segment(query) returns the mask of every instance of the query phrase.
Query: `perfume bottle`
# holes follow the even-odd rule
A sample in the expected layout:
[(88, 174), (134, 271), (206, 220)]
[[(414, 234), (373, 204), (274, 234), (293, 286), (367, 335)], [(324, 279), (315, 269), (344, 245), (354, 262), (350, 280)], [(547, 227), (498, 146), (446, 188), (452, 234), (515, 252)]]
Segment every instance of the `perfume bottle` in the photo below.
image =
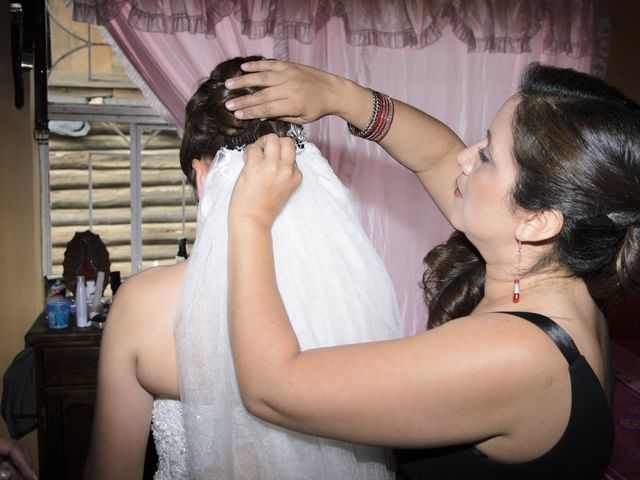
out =
[(88, 320), (87, 309), (87, 301), (86, 288), (84, 276), (78, 276), (76, 284), (75, 300), (76, 306), (76, 324), (78, 328), (85, 328), (89, 326)]

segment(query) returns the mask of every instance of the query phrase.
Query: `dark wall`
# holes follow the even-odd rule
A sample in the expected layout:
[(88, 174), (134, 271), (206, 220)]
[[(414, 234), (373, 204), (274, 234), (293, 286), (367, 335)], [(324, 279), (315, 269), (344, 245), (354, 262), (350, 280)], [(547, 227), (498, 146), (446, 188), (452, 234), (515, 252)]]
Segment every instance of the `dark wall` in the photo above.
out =
[(640, 104), (640, 29), (638, 23), (640, 19), (640, 0), (609, 0), (609, 10), (612, 20), (611, 45), (606, 80), (620, 89), (628, 96)]

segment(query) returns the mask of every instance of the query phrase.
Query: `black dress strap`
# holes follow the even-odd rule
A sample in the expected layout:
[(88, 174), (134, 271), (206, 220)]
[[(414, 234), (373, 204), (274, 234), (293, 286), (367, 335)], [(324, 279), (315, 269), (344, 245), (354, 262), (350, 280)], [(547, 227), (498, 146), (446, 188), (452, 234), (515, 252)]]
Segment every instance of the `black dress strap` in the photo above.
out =
[(500, 313), (510, 314), (527, 320), (536, 325), (547, 334), (560, 350), (569, 364), (570, 365), (581, 355), (572, 339), (562, 327), (548, 317), (543, 315), (531, 312), (511, 311), (505, 311)]

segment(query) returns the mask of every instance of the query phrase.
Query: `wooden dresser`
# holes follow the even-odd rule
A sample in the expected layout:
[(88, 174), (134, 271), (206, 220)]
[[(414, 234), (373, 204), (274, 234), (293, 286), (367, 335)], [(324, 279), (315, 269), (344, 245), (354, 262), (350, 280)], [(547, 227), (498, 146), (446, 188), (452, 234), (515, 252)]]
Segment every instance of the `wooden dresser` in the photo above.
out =
[(44, 312), (37, 319), (25, 337), (25, 345), (33, 347), (35, 355), (36, 373), (36, 385), (38, 412), (38, 440), (40, 476), (42, 480), (56, 479), (69, 480), (81, 478), (89, 447), (95, 402), (98, 361), (102, 331), (94, 328), (77, 329), (74, 325), (66, 329), (54, 330), (48, 329)]
[[(102, 331), (93, 327), (78, 329), (73, 325), (66, 329), (56, 330), (48, 329), (44, 312), (36, 320), (25, 337), (25, 345), (33, 347), (35, 353), (37, 402), (39, 415), (38, 421), (39, 478), (43, 480), (70, 480), (81, 479), (88, 452), (94, 411), (99, 353)], [(150, 441), (145, 464), (145, 478), (151, 478), (155, 469), (155, 453), (152, 440)]]

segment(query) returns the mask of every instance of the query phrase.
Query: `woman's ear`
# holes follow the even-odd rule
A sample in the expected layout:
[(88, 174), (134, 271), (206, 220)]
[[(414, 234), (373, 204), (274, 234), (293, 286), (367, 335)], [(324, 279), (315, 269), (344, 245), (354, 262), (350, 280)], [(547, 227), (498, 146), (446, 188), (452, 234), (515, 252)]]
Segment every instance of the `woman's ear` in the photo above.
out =
[(564, 218), (562, 213), (555, 209), (544, 209), (534, 212), (528, 212), (521, 220), (516, 229), (516, 238), (523, 242), (542, 242), (550, 239), (556, 236), (562, 229)]
[(198, 200), (201, 196), (201, 195), (204, 190), (204, 183), (210, 166), (210, 162), (206, 160), (196, 159), (192, 159), (192, 167), (194, 171), (196, 194)]

